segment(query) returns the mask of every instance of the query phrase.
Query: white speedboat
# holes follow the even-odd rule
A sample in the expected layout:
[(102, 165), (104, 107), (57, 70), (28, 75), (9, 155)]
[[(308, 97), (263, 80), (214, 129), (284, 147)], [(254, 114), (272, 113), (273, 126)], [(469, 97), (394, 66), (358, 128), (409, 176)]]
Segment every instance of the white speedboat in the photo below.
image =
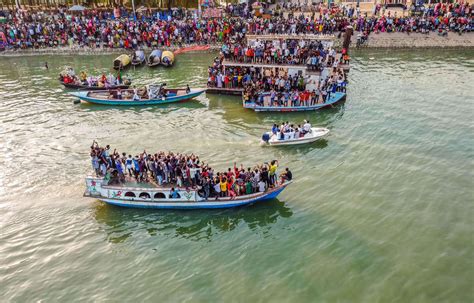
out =
[(294, 136), (292, 133), (285, 133), (283, 139), (279, 133), (275, 134), (271, 132), (266, 132), (262, 137), (262, 143), (274, 146), (287, 145), (292, 145), (310, 143), (315, 141), (324, 137), (329, 133), (329, 129), (323, 128), (312, 127), (310, 132), (306, 133), (304, 136), (296, 138)]

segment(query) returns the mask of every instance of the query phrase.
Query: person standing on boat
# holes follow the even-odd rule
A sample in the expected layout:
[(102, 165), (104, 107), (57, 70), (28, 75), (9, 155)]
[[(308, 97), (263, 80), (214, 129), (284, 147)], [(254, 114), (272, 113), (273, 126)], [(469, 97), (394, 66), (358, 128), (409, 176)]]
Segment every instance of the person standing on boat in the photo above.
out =
[(219, 181), (220, 187), (221, 197), (226, 197), (227, 195), (227, 179), (221, 175)]
[(140, 97), (139, 97), (137, 88), (134, 86), (133, 93), (133, 100), (136, 101), (140, 100)]
[(276, 160), (272, 160), (274, 161), (271, 161), (269, 170), (270, 184), (273, 186), (275, 186), (277, 182), (277, 173), (276, 173), (278, 166), (278, 161)]
[(132, 156), (130, 155), (128, 155), (128, 157), (125, 162), (126, 166), (126, 170), (127, 170), (130, 177), (134, 176), (133, 175), (133, 168), (132, 164), (133, 164)]
[(118, 100), (122, 99), (122, 92), (120, 88), (118, 88), (116, 94), (117, 99), (120, 99)]
[(202, 187), (204, 194), (204, 200), (207, 200), (210, 194), (210, 186), (209, 179), (208, 177), (204, 177), (202, 183)]

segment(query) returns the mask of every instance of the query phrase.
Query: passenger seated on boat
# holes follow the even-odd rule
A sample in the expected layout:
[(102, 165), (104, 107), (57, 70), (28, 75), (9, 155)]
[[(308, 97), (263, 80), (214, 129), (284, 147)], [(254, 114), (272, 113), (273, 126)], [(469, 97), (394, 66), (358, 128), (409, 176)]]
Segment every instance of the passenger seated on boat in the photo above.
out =
[(131, 98), (135, 101), (136, 101), (140, 100), (140, 96), (138, 95), (138, 91), (136, 87), (134, 87), (133, 92), (133, 98)]
[(173, 187), (172, 187), (170, 191), (170, 193), (169, 198), (174, 199), (178, 199), (179, 197), (179, 195), (178, 190)]
[(286, 171), (280, 175), (281, 180), (281, 184), (285, 183), (287, 181), (291, 181), (292, 179), (292, 174), (288, 167), (284, 170)]
[(294, 138), (296, 139), (300, 138), (300, 132), (299, 128), (296, 128), (294, 132)]
[(120, 88), (118, 88), (116, 92), (116, 98), (118, 99), (122, 99), (122, 92)]

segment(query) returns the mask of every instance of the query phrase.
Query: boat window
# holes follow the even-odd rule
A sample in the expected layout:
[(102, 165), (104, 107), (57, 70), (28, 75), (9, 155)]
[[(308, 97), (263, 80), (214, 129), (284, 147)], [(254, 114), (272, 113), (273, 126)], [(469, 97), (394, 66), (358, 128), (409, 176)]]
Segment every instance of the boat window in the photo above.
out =
[(154, 198), (157, 199), (165, 199), (166, 197), (166, 195), (164, 193), (158, 192), (156, 194), (155, 192)]
[(143, 193), (140, 193), (139, 197), (142, 198), (150, 199), (148, 198), (150, 198), (150, 194), (145, 192), (141, 192)]
[(126, 192), (125, 195), (125, 197), (136, 197), (135, 193), (131, 192)]

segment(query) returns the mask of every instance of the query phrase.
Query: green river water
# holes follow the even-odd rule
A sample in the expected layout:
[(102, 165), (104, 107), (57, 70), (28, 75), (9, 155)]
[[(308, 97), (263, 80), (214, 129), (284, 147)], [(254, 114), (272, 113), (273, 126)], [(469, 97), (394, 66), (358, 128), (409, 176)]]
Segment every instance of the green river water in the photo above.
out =
[[(161, 107), (116, 108), (74, 103), (57, 82), (57, 74), (67, 65), (94, 73), (108, 71), (114, 56), (59, 56), (0, 58), (0, 302), (134, 301), (139, 302), (472, 302), (474, 298), (473, 180), (474, 132), (474, 53), (470, 51), (369, 51), (354, 53), (347, 100), (336, 108), (310, 113), (262, 114), (243, 109), (239, 97), (203, 95), (192, 102)], [(108, 206), (94, 199), (83, 198), (85, 175), (91, 170), (88, 149), (93, 139), (133, 153), (143, 150), (170, 150), (195, 153), (218, 168), (225, 169), (235, 161), (249, 165), (278, 158), (283, 167), (291, 167), (296, 181), (275, 200), (234, 210), (181, 211), (132, 210)], [(215, 54), (193, 53), (179, 55), (174, 68), (140, 69), (128, 71), (137, 85), (167, 81), (168, 86), (206, 86), (207, 68)], [(298, 122), (308, 118), (314, 125), (327, 127), (332, 131), (326, 140), (311, 145), (280, 148), (262, 148), (258, 143), (262, 134), (274, 122), (285, 120)], [(44, 61), (49, 62), (49, 71), (43, 67)]]

